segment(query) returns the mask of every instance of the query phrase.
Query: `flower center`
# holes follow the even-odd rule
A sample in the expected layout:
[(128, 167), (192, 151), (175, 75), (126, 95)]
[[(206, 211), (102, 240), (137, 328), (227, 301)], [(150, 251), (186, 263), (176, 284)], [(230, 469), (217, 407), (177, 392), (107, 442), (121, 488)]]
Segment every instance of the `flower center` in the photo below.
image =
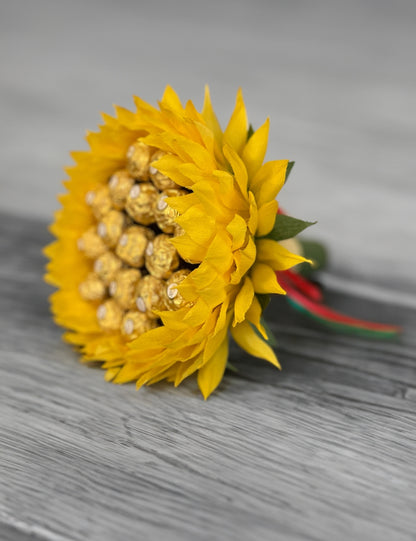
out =
[(95, 218), (95, 223), (77, 241), (78, 248), (91, 262), (92, 270), (79, 286), (79, 293), (83, 299), (92, 303), (97, 307), (97, 321), (104, 331), (119, 331), (130, 340), (161, 324), (157, 312), (165, 310), (176, 310), (187, 305), (177, 287), (191, 272), (192, 267), (180, 258), (170, 239), (183, 233), (176, 221), (177, 212), (168, 205), (166, 198), (187, 195), (188, 191), (180, 187), (149, 164), (164, 156), (162, 152), (151, 148), (137, 140), (128, 150), (126, 156), (126, 168), (115, 172), (107, 182), (86, 193), (85, 200)]

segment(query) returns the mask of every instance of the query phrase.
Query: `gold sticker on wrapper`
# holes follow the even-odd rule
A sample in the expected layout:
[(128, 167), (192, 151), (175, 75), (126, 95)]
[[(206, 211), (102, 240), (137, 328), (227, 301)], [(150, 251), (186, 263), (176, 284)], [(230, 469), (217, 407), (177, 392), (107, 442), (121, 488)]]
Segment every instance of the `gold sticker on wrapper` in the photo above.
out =
[(119, 330), (123, 316), (124, 312), (117, 303), (116, 301), (110, 299), (106, 301), (98, 307), (96, 314), (97, 318), (99, 324), (103, 330), (112, 331)]
[(109, 285), (109, 292), (112, 297), (120, 306), (122, 308), (127, 310), (135, 307), (135, 293), (137, 285), (141, 277), (140, 271), (136, 269), (122, 269), (116, 273), (114, 280), (111, 281)]
[(152, 184), (143, 182), (143, 183), (134, 184), (129, 193), (126, 200), (126, 210), (131, 217), (137, 222), (143, 225), (148, 225), (155, 222), (154, 210), (153, 209), (159, 192)]
[(106, 252), (97, 259), (94, 264), (94, 270), (102, 281), (107, 285), (116, 278), (116, 274), (121, 268), (122, 262), (114, 253), (110, 252)]
[(154, 211), (156, 222), (160, 229), (165, 233), (174, 233), (179, 226), (175, 222), (176, 217), (178, 216), (178, 212), (170, 206), (168, 205), (167, 198), (172, 197), (177, 197), (186, 195), (187, 191), (176, 189), (166, 189), (157, 197), (154, 209)]
[(125, 223), (125, 215), (121, 212), (116, 210), (112, 210), (106, 214), (97, 225), (97, 232), (98, 234), (108, 246), (113, 247), (116, 245), (123, 231)]
[(113, 174), (109, 180), (109, 193), (115, 208), (120, 210), (124, 208), (126, 201), (128, 195), (131, 189), (135, 182), (134, 178), (130, 174), (127, 170), (120, 170)]
[(136, 307), (140, 312), (147, 313), (149, 317), (154, 318), (158, 317), (153, 310), (162, 311), (167, 309), (164, 293), (166, 286), (165, 282), (162, 280), (150, 275), (145, 275), (139, 282), (136, 291)]
[(116, 253), (125, 263), (138, 268), (144, 265), (144, 254), (149, 241), (151, 241), (154, 237), (154, 232), (146, 227), (138, 226), (132, 226), (127, 228), (121, 237), (116, 248)]
[(182, 296), (178, 288), (178, 287), (185, 279), (189, 275), (191, 271), (186, 269), (182, 269), (173, 273), (166, 283), (166, 287), (165, 291), (166, 297), (166, 303), (169, 309), (173, 310), (177, 310), (185, 306), (189, 306), (191, 303), (187, 302)]
[(136, 338), (145, 332), (157, 327), (158, 325), (157, 320), (149, 318), (147, 314), (145, 313), (134, 310), (127, 312), (123, 318), (121, 325), (121, 330), (122, 334), (126, 336), (130, 339)]
[(79, 291), (81, 296), (84, 300), (93, 301), (98, 301), (103, 299), (106, 295), (106, 286), (98, 276), (96, 273), (91, 273), (87, 276), (86, 280), (79, 284)]
[(149, 167), (151, 155), (153, 151), (149, 146), (145, 144), (140, 141), (135, 141), (129, 148), (127, 152), (127, 168), (129, 172), (135, 179), (140, 180), (147, 181), (149, 178)]
[(148, 244), (145, 254), (145, 265), (150, 274), (157, 278), (164, 279), (168, 278), (179, 266), (179, 256), (168, 235), (162, 234), (155, 237), (155, 239)]
[[(152, 165), (150, 165), (149, 170), (150, 178), (157, 188), (162, 191), (167, 189), (174, 188), (178, 187), (176, 183), (166, 176), (160, 172)], [(162, 151), (156, 151), (151, 158), (151, 162), (155, 162), (164, 156), (166, 154)]]
[(112, 209), (113, 205), (110, 195), (108, 185), (98, 187), (94, 190), (87, 192), (85, 199), (86, 203), (90, 206), (94, 215), (97, 220), (99, 220)]

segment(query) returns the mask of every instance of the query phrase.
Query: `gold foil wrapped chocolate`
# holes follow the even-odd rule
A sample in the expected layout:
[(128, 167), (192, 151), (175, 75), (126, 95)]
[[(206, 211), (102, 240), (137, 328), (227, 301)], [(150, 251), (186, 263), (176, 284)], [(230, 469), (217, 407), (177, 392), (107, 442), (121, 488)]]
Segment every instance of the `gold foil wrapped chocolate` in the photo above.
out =
[(108, 184), (109, 190), (109, 194), (113, 203), (114, 207), (120, 210), (124, 208), (126, 201), (128, 195), (131, 189), (135, 182), (134, 178), (130, 174), (127, 170), (120, 170), (113, 174), (110, 179)]
[(165, 301), (165, 291), (166, 285), (164, 281), (147, 274), (139, 282), (136, 291), (136, 306), (139, 311), (148, 315), (148, 317), (155, 319), (159, 317), (155, 314), (153, 310), (162, 311), (167, 309)]
[[(152, 165), (150, 165), (149, 170), (150, 177), (153, 182), (158, 189), (162, 191), (167, 189), (179, 187), (172, 180), (160, 172)], [(151, 163), (155, 162), (164, 156), (166, 154), (162, 151), (156, 151), (151, 158)]]
[[(128, 148), (126, 168), (116, 171), (105, 185), (100, 185), (86, 194), (85, 199), (97, 221), (96, 225), (89, 228), (78, 240), (78, 247), (86, 256), (94, 261), (94, 270), (78, 287), (82, 298), (91, 302), (102, 302), (97, 310), (97, 319), (102, 329), (108, 331), (120, 331), (129, 340), (161, 324), (156, 312), (179, 309), (187, 304), (177, 288), (191, 271), (179, 268), (181, 260), (170, 239), (183, 233), (182, 228), (174, 221), (179, 214), (167, 204), (167, 198), (187, 195), (187, 190), (181, 188), (151, 165), (166, 154), (161, 151), (157, 151), (138, 140)], [(155, 236), (158, 227), (163, 233)]]
[(122, 334), (126, 336), (130, 339), (136, 338), (145, 332), (157, 327), (158, 325), (156, 320), (149, 318), (147, 314), (145, 313), (134, 310), (127, 312), (123, 318), (121, 325), (121, 330)]
[(117, 272), (122, 268), (122, 262), (114, 253), (109, 251), (100, 256), (94, 263), (94, 270), (100, 279), (107, 285), (113, 280), (115, 279)]
[(177, 269), (179, 265), (179, 256), (174, 246), (170, 241), (170, 237), (164, 233), (160, 235), (156, 236), (154, 240), (149, 242), (145, 254), (145, 265), (150, 274), (155, 277), (161, 279), (165, 279), (169, 278), (173, 271)]
[(79, 250), (83, 252), (87, 258), (95, 259), (100, 256), (107, 251), (107, 247), (101, 237), (96, 233), (96, 227), (93, 226), (86, 231), (78, 240), (77, 243)]
[(166, 200), (169, 197), (179, 197), (187, 194), (184, 190), (174, 189), (170, 188), (163, 191), (157, 198), (155, 203), (154, 212), (156, 222), (160, 229), (165, 233), (174, 233), (178, 226), (175, 222), (176, 217), (178, 216), (178, 212), (176, 210), (169, 206)]
[(99, 220), (112, 209), (113, 205), (110, 195), (109, 189), (107, 185), (97, 187), (95, 190), (88, 191), (85, 197), (85, 201), (91, 208), (94, 215), (97, 220)]
[(116, 253), (125, 263), (138, 268), (144, 266), (144, 254), (149, 241), (151, 241), (154, 237), (154, 232), (146, 227), (140, 226), (130, 226), (125, 231), (121, 237), (116, 248)]
[(135, 293), (137, 285), (141, 277), (140, 271), (136, 269), (122, 269), (116, 273), (114, 280), (111, 281), (109, 285), (109, 292), (112, 297), (120, 306), (122, 308), (127, 310), (135, 307)]
[(127, 168), (130, 174), (136, 179), (145, 181), (149, 179), (149, 167), (152, 150), (149, 146), (145, 144), (140, 141), (135, 141), (129, 148), (127, 152)]
[(103, 299), (106, 295), (106, 286), (98, 276), (96, 273), (91, 273), (87, 276), (86, 280), (79, 284), (79, 291), (81, 296), (84, 300), (93, 301), (98, 301)]
[(106, 214), (97, 225), (97, 233), (104, 241), (108, 246), (113, 247), (116, 245), (123, 231), (125, 224), (125, 215), (120, 211), (112, 210)]
[(154, 206), (159, 192), (152, 184), (143, 182), (141, 183), (134, 184), (129, 193), (126, 200), (126, 211), (135, 221), (143, 225), (148, 225), (155, 222), (154, 210)]
[(114, 331), (119, 330), (122, 320), (124, 312), (117, 303), (117, 302), (111, 299), (106, 301), (98, 307), (96, 314), (98, 322), (102, 329), (109, 331)]
[(188, 306), (190, 303), (186, 301), (182, 296), (178, 288), (178, 287), (183, 281), (190, 273), (191, 271), (184, 269), (180, 269), (172, 274), (170, 278), (167, 280), (165, 292), (166, 296), (166, 303), (168, 308), (172, 310), (177, 310), (185, 306)]

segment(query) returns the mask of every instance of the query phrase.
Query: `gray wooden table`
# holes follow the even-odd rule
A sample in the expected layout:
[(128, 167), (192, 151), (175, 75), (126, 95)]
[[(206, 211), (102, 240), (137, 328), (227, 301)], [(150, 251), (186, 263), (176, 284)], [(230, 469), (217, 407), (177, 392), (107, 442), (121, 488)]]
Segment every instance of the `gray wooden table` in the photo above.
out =
[[(416, 352), (415, 147), (416, 73), (414, 67), (416, 5), (412, 2), (266, 2), (132, 2), (16, 1), (0, 3), (0, 119), (0, 540), (10, 541), (251, 539), (326, 540), (416, 540)], [(98, 124), (98, 110), (110, 111), (111, 102), (129, 106), (133, 92), (154, 103), (168, 82), (200, 106), (204, 82), (209, 82), (220, 117), (225, 120), (231, 109), (236, 87), (243, 86), (252, 123), (258, 125), (267, 114), (272, 120), (269, 157), (297, 159), (291, 181), (282, 194), (282, 204), (296, 216), (320, 220), (313, 234), (328, 243), (332, 256), (329, 270), (321, 276), (329, 305), (353, 315), (403, 325), (403, 337), (390, 343), (336, 335), (295, 313), (279, 298), (267, 314), (279, 341), (277, 349), (283, 372), (232, 349), (231, 357), (240, 372), (226, 375), (218, 391), (205, 403), (191, 380), (177, 389), (163, 384), (136, 392), (134, 385), (118, 386), (105, 383), (101, 370), (79, 364), (75, 353), (59, 339), (61, 332), (51, 321), (47, 301), (51, 289), (42, 282), (44, 261), (40, 248), (50, 240), (47, 231), (69, 150), (82, 147), (82, 133)]]

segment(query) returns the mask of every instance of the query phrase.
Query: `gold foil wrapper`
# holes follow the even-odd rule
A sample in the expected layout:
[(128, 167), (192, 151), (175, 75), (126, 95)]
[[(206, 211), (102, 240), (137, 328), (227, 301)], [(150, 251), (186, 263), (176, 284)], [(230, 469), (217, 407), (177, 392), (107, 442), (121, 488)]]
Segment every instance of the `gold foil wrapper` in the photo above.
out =
[(182, 269), (173, 273), (166, 283), (166, 287), (165, 291), (166, 297), (166, 304), (170, 310), (177, 310), (185, 306), (190, 306), (192, 303), (187, 302), (182, 296), (177, 287), (185, 280), (185, 278), (189, 275), (191, 271), (186, 269)]
[(112, 297), (120, 306), (122, 308), (127, 310), (135, 307), (135, 302), (136, 300), (135, 293), (137, 285), (141, 277), (140, 271), (136, 269), (122, 269), (116, 273), (114, 280), (111, 281), (109, 285), (109, 292)]
[(120, 327), (124, 313), (116, 301), (111, 299), (106, 301), (98, 307), (96, 314), (98, 322), (100, 326), (103, 330), (110, 331), (115, 331), (120, 329)]
[(94, 266), (94, 270), (100, 279), (107, 285), (113, 280), (115, 279), (117, 272), (122, 268), (122, 262), (114, 253), (110, 252), (106, 252), (98, 258), (95, 262)]
[(103, 299), (106, 295), (106, 286), (98, 276), (98, 275), (94, 273), (90, 273), (85, 281), (79, 284), (79, 291), (81, 296), (84, 300), (91, 301), (98, 301)]
[(102, 238), (98, 235), (96, 231), (96, 227), (93, 226), (86, 231), (78, 240), (77, 243), (79, 250), (83, 252), (86, 257), (93, 259), (97, 258), (106, 252), (107, 248)]
[(126, 336), (130, 339), (136, 338), (145, 332), (157, 327), (158, 325), (156, 320), (149, 318), (147, 314), (142, 312), (136, 311), (128, 311), (123, 318), (121, 326), (121, 330), (122, 334)]
[(166, 200), (169, 197), (177, 197), (185, 195), (185, 191), (177, 189), (165, 189), (157, 198), (155, 204), (154, 211), (156, 222), (160, 229), (165, 233), (169, 234), (174, 233), (177, 227), (180, 227), (175, 222), (175, 220), (178, 215), (177, 211), (169, 206)]
[(179, 265), (179, 256), (168, 235), (163, 234), (156, 236), (154, 240), (149, 242), (145, 254), (145, 265), (150, 274), (155, 277), (161, 279), (165, 279), (169, 278), (173, 271), (177, 269)]
[(157, 315), (152, 312), (155, 310), (162, 311), (167, 309), (165, 301), (165, 293), (166, 285), (164, 281), (147, 274), (139, 281), (136, 291), (136, 306), (139, 311), (147, 314), (149, 318), (158, 319)]
[(126, 201), (128, 195), (131, 189), (135, 182), (134, 178), (130, 174), (127, 170), (120, 170), (113, 174), (109, 180), (108, 186), (110, 196), (115, 208), (120, 210), (124, 208)]
[(112, 209), (113, 205), (110, 195), (109, 189), (107, 185), (103, 185), (98, 187), (94, 190), (87, 192), (85, 199), (86, 203), (91, 207), (93, 213), (97, 220), (99, 220), (102, 218)]
[(175, 227), (173, 235), (175, 237), (183, 235), (185, 232), (183, 228), (178, 224), (175, 224)]
[(152, 150), (149, 146), (145, 144), (140, 141), (135, 141), (129, 148), (127, 152), (127, 168), (129, 172), (135, 179), (145, 181), (149, 180), (149, 167)]
[(149, 241), (151, 241), (154, 237), (154, 232), (146, 227), (140, 226), (132, 226), (127, 228), (119, 240), (116, 250), (116, 254), (126, 263), (133, 267), (141, 268), (144, 264), (144, 254)]
[(131, 217), (137, 222), (143, 225), (148, 225), (155, 222), (154, 207), (159, 191), (150, 183), (141, 183), (139, 184), (134, 184), (129, 193), (126, 200), (126, 210)]
[(125, 217), (123, 213), (116, 210), (112, 210), (106, 214), (97, 225), (97, 232), (98, 234), (108, 246), (113, 247), (116, 245), (123, 231), (125, 224)]
[[(175, 183), (169, 178), (157, 170), (154, 166), (150, 165), (149, 170), (150, 177), (153, 182), (158, 189), (162, 191), (167, 189), (174, 188), (178, 187), (176, 183)], [(164, 152), (159, 150), (154, 153), (151, 158), (151, 162), (155, 162), (164, 156), (165, 154)]]

